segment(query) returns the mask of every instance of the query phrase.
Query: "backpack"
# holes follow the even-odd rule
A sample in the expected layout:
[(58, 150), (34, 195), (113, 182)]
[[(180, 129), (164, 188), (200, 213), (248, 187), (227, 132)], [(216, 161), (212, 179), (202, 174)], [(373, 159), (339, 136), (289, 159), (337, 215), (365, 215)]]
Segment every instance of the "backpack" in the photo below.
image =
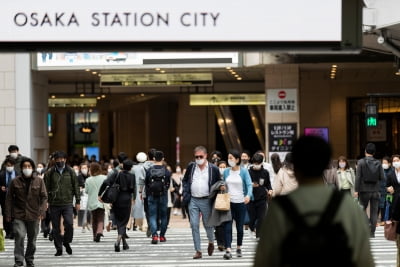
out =
[(367, 183), (374, 183), (378, 182), (380, 176), (381, 166), (380, 162), (377, 160), (368, 161), (364, 158), (363, 160), (366, 166), (364, 170), (366, 170), (363, 174), (364, 182)]
[(339, 267), (355, 266), (352, 260), (352, 250), (348, 245), (348, 238), (341, 223), (332, 223), (343, 196), (342, 192), (334, 190), (325, 210), (321, 215), (319, 220), (316, 225), (307, 225), (304, 219), (304, 215), (299, 214), (296, 208), (288, 196), (280, 196), (276, 198), (277, 202), (282, 208), (289, 219), (291, 220), (294, 227), (283, 240), (280, 250), (281, 254), (281, 266), (294, 266), (301, 267), (305, 266), (309, 267), (318, 266), (341, 266)]
[(148, 192), (153, 196), (160, 196), (164, 194), (166, 190), (166, 186), (165, 184), (166, 180), (166, 176), (165, 167), (161, 168), (157, 168), (151, 167), (149, 170), (149, 181)]

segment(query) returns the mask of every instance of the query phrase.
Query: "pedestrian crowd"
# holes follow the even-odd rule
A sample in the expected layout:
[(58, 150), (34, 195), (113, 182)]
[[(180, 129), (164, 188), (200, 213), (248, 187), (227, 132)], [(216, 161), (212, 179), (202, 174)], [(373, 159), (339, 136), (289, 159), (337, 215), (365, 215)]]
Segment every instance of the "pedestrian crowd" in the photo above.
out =
[[(207, 255), (212, 256), (216, 245), (218, 250), (224, 252), (223, 259), (229, 260), (233, 257), (242, 257), (244, 233), (259, 241), (254, 266), (301, 266), (299, 255), (280, 257), (289, 250), (285, 237), (292, 235), (298, 225), (318, 225), (318, 218), (326, 217), (323, 212), (332, 209), (331, 220), (325, 221), (325, 226), (334, 222), (342, 226), (337, 233), (344, 233), (346, 241), (340, 247), (349, 247), (349, 261), (353, 265), (339, 264), (343, 266), (374, 266), (368, 238), (375, 238), (375, 228), (391, 220), (400, 221), (400, 155), (385, 157), (380, 161), (374, 158), (376, 150), (375, 145), (370, 143), (365, 146), (365, 156), (358, 160), (354, 169), (343, 155), (332, 161), (330, 145), (318, 138), (300, 137), (293, 147), (293, 151), (286, 153), (281, 162), (281, 155), (275, 153), (270, 156), (270, 163), (262, 150), (252, 154), (247, 151), (229, 150), (225, 158), (220, 151), (208, 152), (204, 146), (196, 146), (193, 151), (193, 161), (186, 166), (176, 166), (175, 171), (167, 163), (161, 150), (151, 148), (148, 153), (140, 152), (132, 159), (121, 151), (116, 158), (107, 162), (97, 161), (93, 158), (79, 161), (69, 159), (65, 152), (57, 151), (51, 154), (47, 163), (36, 163), (31, 159), (20, 154), (17, 145), (9, 145), (9, 152), (2, 164), (0, 174), (0, 198), (5, 238), (15, 240), (15, 266), (34, 266), (34, 255), (39, 231), (55, 245), (55, 257), (73, 253), (74, 217), (83, 231), (90, 230), (93, 235), (93, 242), (100, 242), (104, 231), (116, 230), (117, 236), (113, 248), (115, 252), (129, 249), (127, 229), (145, 231), (151, 245), (167, 242), (167, 231), (171, 214), (189, 220), (192, 233), (195, 260), (203, 258), (203, 253), (200, 235), (200, 220), (203, 224), (207, 238)], [(215, 209), (219, 194), (229, 194), (229, 204), (226, 210)], [(116, 183), (118, 187), (118, 196), (111, 204), (103, 197)], [(233, 237), (233, 225), (236, 229), (236, 238)], [(298, 259), (295, 264), (287, 261), (291, 259)], [(25, 236), (28, 241), (24, 252)], [(396, 243), (400, 247), (399, 234)], [(232, 250), (233, 239), (237, 242)], [(330, 266), (319, 262), (319, 266)], [(145, 230), (144, 221), (149, 225)]]

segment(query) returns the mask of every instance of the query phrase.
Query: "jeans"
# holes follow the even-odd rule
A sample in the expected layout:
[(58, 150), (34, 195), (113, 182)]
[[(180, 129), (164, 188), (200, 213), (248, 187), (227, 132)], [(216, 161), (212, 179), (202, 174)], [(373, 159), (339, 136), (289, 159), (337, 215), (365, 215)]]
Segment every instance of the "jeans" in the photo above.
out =
[(157, 221), (159, 218), (160, 222), (160, 236), (164, 237), (167, 230), (167, 208), (168, 198), (167, 193), (163, 195), (158, 197), (151, 196), (153, 195), (147, 196), (148, 206), (148, 210), (150, 223), (150, 227), (152, 236), (157, 236)]
[(224, 229), (225, 248), (231, 248), (232, 238), (232, 228), (233, 220), (235, 220), (237, 233), (237, 246), (242, 246), (243, 236), (243, 229), (245, 217), (246, 211), (247, 213), (246, 207), (244, 203), (231, 203), (231, 206), (232, 220), (223, 223)]
[[(62, 245), (71, 243), (73, 238), (73, 209), (72, 205), (58, 206), (50, 206), (50, 210), (52, 225), (53, 230), (52, 231), (54, 239), (54, 244), (57, 251), (62, 251)], [(61, 236), (60, 231), (60, 221), (62, 215), (64, 222), (64, 228), (65, 230), (64, 237)]]
[[(15, 245), (14, 249), (15, 263), (19, 265), (23, 264), (25, 258), (27, 265), (33, 264), (34, 256), (36, 249), (36, 240), (39, 230), (39, 221), (26, 221), (15, 219), (13, 223), (13, 227), (15, 238)], [(27, 248), (24, 254), (24, 244), (25, 236), (26, 234), (28, 239), (27, 244)]]
[(380, 199), (380, 193), (378, 192), (360, 192), (359, 195), (359, 201), (362, 206), (363, 206), (365, 213), (369, 202), (370, 206), (370, 216), (369, 220), (370, 228), (371, 233), (375, 233), (377, 220), (378, 216), (379, 203)]
[(209, 243), (214, 243), (214, 226), (207, 226), (208, 219), (211, 213), (210, 199), (206, 198), (199, 198), (191, 197), (189, 205), (190, 225), (191, 225), (193, 241), (194, 241), (194, 247), (196, 251), (201, 251), (201, 243), (199, 226), (200, 224), (200, 212), (202, 216), (203, 225), (206, 231), (207, 236)]

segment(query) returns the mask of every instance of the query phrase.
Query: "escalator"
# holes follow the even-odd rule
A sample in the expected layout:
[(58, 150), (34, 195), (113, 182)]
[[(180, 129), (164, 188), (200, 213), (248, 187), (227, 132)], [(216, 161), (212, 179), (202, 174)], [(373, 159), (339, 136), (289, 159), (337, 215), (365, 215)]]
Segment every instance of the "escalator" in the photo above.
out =
[(248, 150), (252, 154), (258, 150), (264, 150), (265, 146), (265, 131), (264, 106), (219, 106), (215, 108), (216, 119), (219, 131), (217, 131), (216, 149), (226, 154), (226, 150), (233, 148), (240, 150), (238, 151)]

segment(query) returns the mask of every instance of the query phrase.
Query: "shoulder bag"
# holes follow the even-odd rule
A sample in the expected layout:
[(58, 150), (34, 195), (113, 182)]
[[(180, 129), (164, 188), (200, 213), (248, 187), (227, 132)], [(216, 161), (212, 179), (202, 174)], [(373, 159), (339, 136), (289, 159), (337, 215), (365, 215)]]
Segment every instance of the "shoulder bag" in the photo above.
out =
[(107, 186), (101, 195), (101, 200), (105, 203), (114, 203), (117, 199), (118, 195), (120, 191), (119, 178), (119, 171), (113, 184), (109, 186)]
[(386, 240), (392, 241), (396, 241), (396, 239), (397, 233), (396, 233), (398, 222), (396, 221), (385, 221), (384, 228), (384, 236)]

